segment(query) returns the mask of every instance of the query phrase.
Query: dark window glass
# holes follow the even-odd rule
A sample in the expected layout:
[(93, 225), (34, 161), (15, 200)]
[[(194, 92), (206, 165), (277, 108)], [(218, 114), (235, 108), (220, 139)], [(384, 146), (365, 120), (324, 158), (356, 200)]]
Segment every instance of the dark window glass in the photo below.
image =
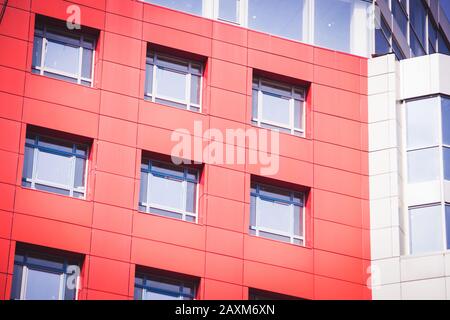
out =
[(135, 281), (135, 285), (134, 298), (137, 300), (191, 300), (195, 299), (197, 286), (196, 281), (175, 275), (173, 277), (156, 275), (154, 274), (143, 274), (137, 273)]
[(406, 38), (407, 37), (407, 33), (408, 21), (406, 13), (402, 7), (398, 0), (392, 0), (392, 12), (395, 20), (400, 28), (401, 31), (405, 37)]
[(409, 2), (410, 8), (410, 19), (413, 30), (417, 37), (414, 41), (419, 41), (424, 48), (426, 41), (425, 43), (426, 35), (426, 9), (424, 5), (422, 0), (415, 0)]
[(378, 26), (375, 31), (375, 46), (376, 54), (381, 55), (391, 52), (390, 43), (391, 35), (391, 31), (388, 26), (384, 18), (382, 16)]
[(392, 45), (393, 43), (393, 51), (395, 55), (398, 60), (402, 60), (405, 59), (405, 56), (403, 52), (395, 39), (393, 37)]
[(450, 55), (450, 48), (446, 39), (441, 30), (438, 35), (438, 47), (439, 53), (443, 54)]
[(39, 252), (39, 249), (24, 249), (18, 246), (15, 261), (11, 297), (11, 299), (32, 300), (75, 300), (80, 269), (81, 259), (65, 256), (62, 254), (45, 253)]

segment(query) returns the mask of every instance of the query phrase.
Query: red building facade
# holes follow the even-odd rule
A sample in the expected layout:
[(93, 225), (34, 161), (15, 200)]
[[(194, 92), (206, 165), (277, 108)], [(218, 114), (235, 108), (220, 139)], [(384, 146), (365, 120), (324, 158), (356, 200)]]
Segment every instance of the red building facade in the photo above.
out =
[[(133, 0), (10, 0), (0, 27), (0, 299), (10, 299), (14, 272), (14, 258), (18, 244), (28, 244), (71, 252), (83, 256), (78, 299), (133, 299), (136, 268), (151, 268), (195, 278), (198, 283), (196, 299), (248, 299), (250, 288), (307, 299), (371, 299), (371, 293), (367, 285), (370, 267), (367, 131), (367, 59), (320, 48)], [(193, 133), (192, 140), (205, 145), (210, 139), (194, 135), (194, 122), (201, 123), (203, 128), (268, 130), (252, 125), (252, 83), (255, 72), (306, 87), (305, 137), (280, 132), (279, 171), (270, 177), (261, 177), (259, 164), (213, 164), (203, 161), (199, 182), (198, 222), (188, 222), (141, 212), (138, 207), (142, 157), (145, 152), (169, 156), (174, 144), (171, 140), (172, 131), (182, 127)], [(30, 127), (53, 130), (89, 140), (90, 149), (87, 170), (86, 199), (80, 199), (22, 187), (26, 133)], [(73, 3), (81, 9), (81, 25), (97, 31), (92, 87), (31, 73), (36, 15), (66, 21), (67, 7)], [(252, 179), (269, 179), (282, 186), (295, 186), (305, 191), (305, 242), (303, 246), (268, 239), (249, 234), (250, 212), (250, 187)], [(147, 50), (148, 46), (199, 60), (203, 62), (202, 107), (200, 112), (177, 109), (144, 99)], [(248, 157), (249, 144), (235, 146), (244, 149)]]

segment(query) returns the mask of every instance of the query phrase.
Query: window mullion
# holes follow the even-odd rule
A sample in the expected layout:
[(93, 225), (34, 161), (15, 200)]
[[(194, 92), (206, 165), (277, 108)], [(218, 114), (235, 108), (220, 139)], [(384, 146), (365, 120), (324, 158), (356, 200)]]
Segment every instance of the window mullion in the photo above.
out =
[(79, 48), (79, 55), (78, 68), (77, 83), (80, 84), (81, 84), (82, 65), (83, 53), (84, 48), (83, 47), (83, 36), (81, 36), (81, 40), (80, 38), (81, 44)]
[(257, 125), (260, 126), (261, 126), (261, 122), (263, 105), (263, 96), (261, 88), (261, 79), (258, 79), (258, 97), (257, 110)]
[(28, 269), (26, 265), (24, 264), (22, 267), (22, 278), (20, 295), (19, 299), (21, 300), (25, 300), (26, 296), (26, 292), (28, 273)]
[(31, 188), (35, 189), (35, 182), (37, 179), (37, 173), (38, 167), (39, 155), (38, 153), (40, 152), (38, 147), (34, 147), (33, 158), (32, 179), (31, 177)]
[(192, 78), (191, 69), (191, 64), (189, 61), (189, 70), (187, 74), (186, 73), (186, 77), (185, 100), (187, 105), (187, 109), (190, 110), (191, 108), (191, 93), (190, 95), (191, 89)]
[(63, 272), (60, 276), (60, 284), (58, 296), (58, 300), (64, 300), (65, 290), (65, 272)]
[(240, 0), (240, 15), (239, 20), (242, 27), (248, 27), (248, 8), (249, 6), (248, 1), (250, 0)]
[(294, 243), (295, 231), (295, 206), (292, 202), (290, 205), (291, 209), (290, 223), (291, 229), (290, 242), (293, 243)]
[(153, 72), (152, 91), (152, 102), (154, 102), (156, 101), (157, 89), (157, 76), (158, 68), (157, 66), (158, 62), (157, 52), (153, 53)]
[(294, 126), (295, 128), (294, 122), (295, 124), (294, 117), (295, 113), (294, 109), (295, 107), (294, 92), (294, 88), (291, 88), (291, 97), (289, 100), (289, 114), (290, 112), (289, 119), (289, 125), (291, 133), (292, 134), (294, 134)]
[(75, 182), (76, 178), (75, 179), (76, 173), (76, 169), (75, 171), (76, 165), (76, 157), (74, 154), (71, 158), (71, 162), (70, 177), (71, 181), (69, 186), (68, 187), (70, 196), (73, 197), (74, 195)]
[(256, 236), (259, 236), (259, 215), (258, 204), (260, 200), (261, 202), (260, 198), (259, 193), (260, 195), (260, 188), (259, 183), (257, 186), (256, 184), (256, 188), (255, 205), (255, 228)]
[[(45, 58), (47, 50), (48, 41), (46, 37), (44, 36), (42, 42), (41, 55), (40, 70), (40, 75), (44, 75), (44, 73), (45, 65), (44, 67), (45, 62)], [(45, 33), (43, 34), (45, 35)]]
[(152, 176), (151, 169), (151, 163), (149, 160), (149, 171), (147, 174), (147, 186), (146, 203), (146, 212), (150, 213), (150, 195), (151, 179), (153, 175)]
[(182, 185), (183, 193), (181, 198), (184, 210), (183, 209), (182, 216), (182, 220), (185, 221), (186, 221), (186, 214), (187, 208), (186, 204), (187, 196), (187, 181), (184, 179), (182, 183)]

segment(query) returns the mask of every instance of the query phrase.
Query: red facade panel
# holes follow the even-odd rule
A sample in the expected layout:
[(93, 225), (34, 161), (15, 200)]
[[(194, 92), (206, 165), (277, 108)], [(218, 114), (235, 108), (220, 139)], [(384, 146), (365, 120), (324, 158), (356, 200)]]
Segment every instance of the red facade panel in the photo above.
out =
[[(182, 13), (134, 0), (32, 0), (10, 0), (0, 30), (0, 242), (0, 299), (10, 299), (13, 263), (16, 241), (84, 254), (79, 299), (132, 299), (136, 266), (155, 268), (199, 278), (199, 299), (247, 299), (249, 287), (309, 299), (345, 298), (370, 299), (370, 291), (366, 286), (368, 261), (370, 257), (368, 225), (367, 104), (367, 63), (365, 59)], [(206, 129), (237, 129), (269, 132), (251, 124), (252, 104), (252, 79), (254, 73), (273, 75), (307, 86), (306, 101), (306, 137), (279, 133), (279, 169), (270, 179), (306, 190), (306, 247), (249, 235), (250, 213), (250, 183), (255, 176), (260, 176), (264, 165), (251, 163), (250, 154), (256, 148), (248, 141), (220, 141), (220, 146), (235, 145), (245, 154), (244, 163), (210, 163), (212, 156), (203, 157), (203, 149), (216, 137)], [(170, 137), (175, 129), (184, 129), (193, 151), (186, 159), (201, 161), (198, 224), (138, 212), (141, 157), (148, 152), (169, 156), (175, 143)], [(21, 187), (26, 126), (33, 125), (83, 137), (91, 141), (86, 201)], [(66, 8), (72, 3), (81, 7), (81, 24), (100, 31), (95, 53), (94, 84), (92, 88), (31, 73), (34, 25), (36, 14), (63, 20), (67, 18)], [(205, 63), (201, 113), (182, 110), (144, 100), (146, 44), (171, 52), (183, 52)], [(200, 146), (200, 155), (193, 150)]]

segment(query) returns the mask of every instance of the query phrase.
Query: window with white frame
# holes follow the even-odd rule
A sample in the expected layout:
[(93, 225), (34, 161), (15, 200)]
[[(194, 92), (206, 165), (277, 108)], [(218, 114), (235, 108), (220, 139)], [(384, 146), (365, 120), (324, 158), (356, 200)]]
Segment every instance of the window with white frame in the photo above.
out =
[(408, 101), (406, 105), (406, 122), (407, 126), (406, 139), (408, 170), (408, 183), (419, 183), (428, 181), (439, 180), (440, 174), (439, 146), (440, 136), (438, 124), (440, 120), (440, 107), (438, 97), (427, 99), (420, 99)]
[(214, 17), (219, 20), (228, 22), (236, 24), (242, 24), (242, 14), (243, 10), (242, 5), (246, 2), (243, 0), (214, 0)]
[(175, 107), (198, 112), (201, 112), (202, 82), (203, 67), (202, 63), (155, 52), (150, 49), (147, 54), (146, 67), (145, 98), (151, 101)]
[(62, 23), (50, 22), (38, 17), (36, 21), (34, 39), (32, 63), (32, 72), (35, 73), (88, 86), (93, 86), (93, 66), (96, 37), (92, 34), (78, 30), (70, 30)]
[(306, 37), (307, 24), (308, 22), (307, 15), (307, 8), (304, 0), (286, 1), (258, 0), (248, 0), (248, 17), (247, 24), (250, 29), (261, 31), (291, 39), (303, 41)]
[(417, 254), (442, 251), (444, 248), (444, 243), (442, 206), (439, 204), (433, 204), (424, 206), (412, 207), (409, 208), (409, 218), (410, 242), (411, 254)]
[(34, 249), (26, 249), (18, 248), (15, 255), (12, 287), (11, 294), (11, 299), (16, 300), (76, 300), (81, 262), (79, 257), (57, 253), (55, 254), (47, 250), (41, 251)]
[(22, 186), (34, 189), (46, 191), (84, 199), (86, 195), (87, 164), (89, 149), (86, 144), (61, 139), (39, 134), (32, 131), (28, 131), (26, 137), (22, 182)]
[[(450, 208), (448, 194), (450, 186), (450, 98), (443, 96), (432, 96), (418, 99), (410, 100), (405, 103), (406, 123), (406, 143), (408, 190), (412, 194), (408, 196), (409, 226), (409, 245), (411, 254), (419, 254), (431, 252), (438, 252), (450, 248)], [(421, 196), (418, 201), (417, 196), (411, 197), (419, 192)]]
[(195, 281), (193, 280), (178, 276), (168, 277), (170, 276), (164, 276), (157, 274), (137, 272), (135, 279), (134, 300), (194, 300), (196, 296), (197, 285)]
[(142, 0), (145, 2), (158, 5), (188, 13), (198, 15), (202, 15), (203, 9), (203, 2), (205, 2), (205, 0)]
[(139, 207), (140, 211), (156, 214), (179, 219), (191, 222), (197, 222), (197, 189), (199, 170), (193, 168), (178, 166), (168, 163), (143, 158), (141, 166), (141, 177)]
[(252, 123), (259, 126), (279, 130), (283, 132), (304, 136), (305, 130), (305, 89), (297, 86), (292, 86), (254, 76), (253, 82), (252, 97)]
[(245, 27), (285, 38), (323, 46), (335, 50), (341, 50), (358, 55), (369, 56), (372, 50), (370, 21), (366, 15), (373, 2), (369, 0), (247, 0), (190, 0), (186, 1), (164, 0), (142, 0), (146, 2), (159, 5), (173, 9)]
[(286, 242), (299, 245), (305, 245), (305, 222), (304, 205), (305, 197), (304, 193), (294, 191), (258, 183), (252, 182), (251, 187), (250, 224), (250, 234)]

